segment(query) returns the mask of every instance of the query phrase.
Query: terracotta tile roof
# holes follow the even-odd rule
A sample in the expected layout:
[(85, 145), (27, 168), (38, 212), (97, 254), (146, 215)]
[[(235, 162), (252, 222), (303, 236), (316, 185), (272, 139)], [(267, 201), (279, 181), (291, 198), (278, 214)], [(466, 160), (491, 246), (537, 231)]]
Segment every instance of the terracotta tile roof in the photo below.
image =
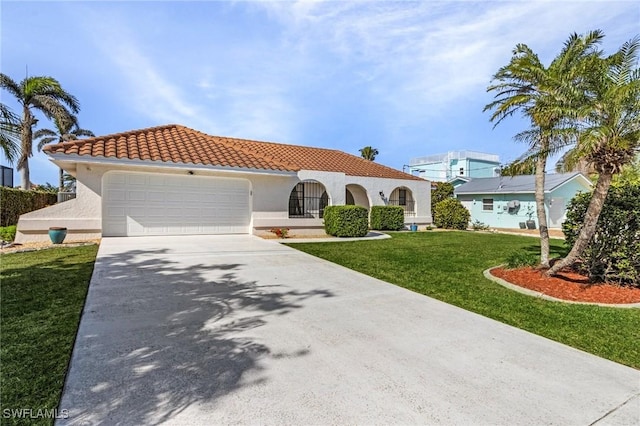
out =
[(248, 140), (208, 135), (180, 125), (168, 125), (50, 145), (45, 146), (44, 151), (49, 154), (72, 154), (83, 156), (193, 164), (293, 172), (301, 170), (310, 170), (340, 172), (353, 176), (377, 177), (416, 180), (421, 179), (389, 167), (384, 166), (338, 150)]

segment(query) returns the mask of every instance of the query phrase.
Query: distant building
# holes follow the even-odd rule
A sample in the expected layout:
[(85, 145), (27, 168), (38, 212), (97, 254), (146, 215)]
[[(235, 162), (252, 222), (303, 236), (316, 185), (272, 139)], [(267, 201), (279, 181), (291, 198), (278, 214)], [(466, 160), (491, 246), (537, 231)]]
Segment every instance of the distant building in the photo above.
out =
[(484, 153), (464, 150), (465, 151), (452, 151), (442, 154), (438, 154), (414, 158), (410, 160), (409, 167), (410, 173), (434, 182), (447, 182), (457, 177), (474, 178), (499, 176), (500, 172), (500, 161), (498, 155)]
[[(519, 175), (514, 177), (507, 176), (491, 178), (472, 178), (467, 182), (455, 188), (454, 195), (470, 213), (472, 222), (479, 221), (493, 228), (521, 228), (538, 229), (539, 223), (536, 209), (535, 194), (535, 175)], [(566, 218), (566, 207), (569, 201), (579, 192), (590, 192), (592, 188), (591, 182), (582, 173), (566, 173), (564, 174), (547, 174), (545, 178), (544, 195), (544, 203), (549, 228), (559, 229)]]
[(13, 169), (9, 167), (1, 165), (0, 166), (0, 186), (2, 186), (12, 188), (13, 186)]

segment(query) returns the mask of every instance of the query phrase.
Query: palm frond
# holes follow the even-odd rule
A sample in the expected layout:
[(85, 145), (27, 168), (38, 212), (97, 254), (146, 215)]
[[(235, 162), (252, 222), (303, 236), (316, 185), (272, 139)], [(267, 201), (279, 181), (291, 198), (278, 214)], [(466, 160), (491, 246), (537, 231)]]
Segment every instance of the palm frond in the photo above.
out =
[(20, 130), (19, 119), (17, 115), (13, 113), (9, 107), (0, 103), (0, 148), (9, 162), (13, 163), (17, 157), (19, 152), (20, 138)]
[(72, 133), (77, 137), (95, 137), (95, 135), (92, 131), (84, 129), (75, 129)]
[(22, 98), (20, 85), (12, 79), (7, 75), (3, 73), (0, 73), (0, 88), (6, 90), (19, 101)]

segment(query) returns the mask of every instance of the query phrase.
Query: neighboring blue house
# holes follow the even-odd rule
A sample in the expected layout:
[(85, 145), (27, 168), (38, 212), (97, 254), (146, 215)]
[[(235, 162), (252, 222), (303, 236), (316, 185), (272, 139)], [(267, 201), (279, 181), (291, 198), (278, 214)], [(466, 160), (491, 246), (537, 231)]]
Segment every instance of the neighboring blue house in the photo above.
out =
[[(521, 228), (526, 226), (531, 229), (536, 229), (538, 225), (535, 200), (535, 175), (522, 175), (513, 177), (507, 176), (488, 178), (473, 178), (468, 182), (456, 187), (454, 193), (456, 197), (471, 213), (471, 221), (479, 221), (493, 228)], [(567, 203), (579, 192), (590, 192), (592, 188), (591, 182), (583, 175), (579, 173), (568, 173), (564, 174), (548, 174), (545, 178), (545, 204), (549, 228), (560, 228), (565, 217)]]
[(470, 181), (472, 179), (471, 178), (459, 176), (449, 180), (448, 183), (450, 183), (454, 188), (454, 189)]
[(458, 176), (472, 178), (494, 177), (499, 175), (500, 167), (500, 163), (498, 155), (484, 153), (464, 150), (466, 151), (452, 151), (442, 154), (438, 154), (422, 157), (412, 158), (409, 163), (409, 169), (410, 173), (434, 182), (446, 182)]

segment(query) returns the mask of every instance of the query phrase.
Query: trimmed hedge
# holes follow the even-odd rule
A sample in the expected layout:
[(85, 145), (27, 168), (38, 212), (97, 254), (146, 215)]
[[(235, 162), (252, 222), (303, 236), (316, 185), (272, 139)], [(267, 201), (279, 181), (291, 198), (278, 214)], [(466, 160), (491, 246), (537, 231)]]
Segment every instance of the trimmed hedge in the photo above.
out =
[(434, 223), (438, 228), (466, 230), (468, 226), (470, 218), (470, 212), (456, 199), (450, 198), (436, 204), (434, 215)]
[(361, 237), (367, 235), (368, 231), (368, 212), (366, 208), (361, 206), (348, 205), (344, 206), (329, 206), (325, 207), (323, 216), (324, 220), (325, 230), (327, 234), (339, 237)]
[(404, 228), (404, 208), (400, 206), (372, 206), (371, 211), (371, 228), (375, 230), (386, 230), (397, 231)]
[(19, 189), (0, 187), (0, 226), (8, 226), (17, 224), (20, 215), (52, 205), (57, 202), (57, 194), (37, 191), (27, 191)]
[[(606, 199), (596, 227), (596, 233), (581, 256), (581, 262), (577, 263), (576, 268), (579, 272), (586, 274), (593, 282), (607, 282), (640, 287), (640, 185), (627, 184), (620, 187), (611, 187)], [(567, 208), (566, 219), (562, 226), (567, 248), (571, 248), (575, 242), (582, 226), (587, 209), (591, 199), (592, 193), (582, 193), (575, 196), (569, 203)]]

